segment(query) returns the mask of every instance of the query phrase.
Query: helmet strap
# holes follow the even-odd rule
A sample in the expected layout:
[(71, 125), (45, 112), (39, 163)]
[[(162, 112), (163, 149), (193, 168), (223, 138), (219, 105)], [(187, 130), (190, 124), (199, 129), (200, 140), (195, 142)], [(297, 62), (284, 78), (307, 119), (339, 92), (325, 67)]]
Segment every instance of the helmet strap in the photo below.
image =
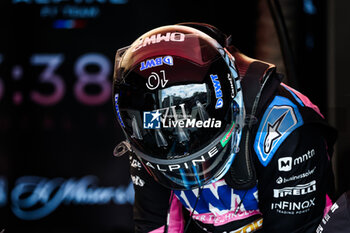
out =
[[(261, 109), (273, 94), (272, 89), (275, 90), (281, 81), (278, 75), (275, 75), (275, 67), (270, 64), (255, 60), (249, 59), (250, 64), (248, 64), (248, 68), (241, 82), (245, 110), (247, 118), (246, 119), (245, 125), (242, 130), (242, 135), (239, 147), (240, 149), (234, 161), (229, 170), (224, 177), (227, 184), (234, 189), (240, 189), (240, 190), (253, 188), (257, 183), (257, 177), (253, 157), (254, 153), (252, 145), (252, 139), (254, 139), (254, 126), (257, 122), (257, 117)], [(268, 86), (268, 88), (264, 87)]]

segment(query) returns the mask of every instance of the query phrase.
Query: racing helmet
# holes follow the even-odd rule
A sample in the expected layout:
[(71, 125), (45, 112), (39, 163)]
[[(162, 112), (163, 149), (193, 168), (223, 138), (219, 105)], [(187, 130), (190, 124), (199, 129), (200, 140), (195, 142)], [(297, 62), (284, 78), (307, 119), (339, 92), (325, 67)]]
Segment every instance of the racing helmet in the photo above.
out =
[(150, 175), (158, 182), (168, 188), (180, 190), (196, 188), (223, 178), (231, 165), (239, 149), (245, 114), (243, 99), (238, 73), (236, 69), (234, 57), (217, 41), (202, 31), (189, 26), (181, 25), (171, 25), (157, 28), (144, 34), (129, 46), (118, 50), (116, 56), (113, 84), (114, 107), (117, 119), (125, 135), (131, 151), (136, 155)]

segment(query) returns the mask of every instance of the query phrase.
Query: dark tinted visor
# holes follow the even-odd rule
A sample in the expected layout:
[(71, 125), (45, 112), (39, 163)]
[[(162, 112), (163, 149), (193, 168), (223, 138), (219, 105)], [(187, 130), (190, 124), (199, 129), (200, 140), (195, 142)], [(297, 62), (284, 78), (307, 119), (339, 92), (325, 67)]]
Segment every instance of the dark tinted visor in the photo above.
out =
[[(217, 59), (211, 62), (201, 76), (197, 71), (198, 65), (187, 62), (180, 58), (173, 57), (174, 67), (176, 63), (176, 68), (170, 67), (155, 68), (149, 73), (143, 73), (139, 72), (139, 66), (135, 70), (129, 72), (127, 80), (118, 86), (118, 101), (119, 111), (125, 127), (125, 130), (130, 137), (131, 144), (143, 153), (159, 159), (174, 159), (190, 155), (203, 148), (222, 133), (227, 126), (233, 124), (232, 115), (230, 109), (232, 102), (232, 87), (229, 81), (230, 76), (229, 71), (223, 59)], [(167, 84), (164, 88), (158, 88), (153, 90), (149, 88), (150, 80), (159, 80), (159, 86), (161, 86), (162, 75), (163, 71), (166, 76)], [(182, 79), (184, 70), (184, 66), (186, 66), (186, 79)], [(180, 80), (176, 83), (171, 82), (172, 79)], [(157, 76), (154, 79), (152, 75)]]

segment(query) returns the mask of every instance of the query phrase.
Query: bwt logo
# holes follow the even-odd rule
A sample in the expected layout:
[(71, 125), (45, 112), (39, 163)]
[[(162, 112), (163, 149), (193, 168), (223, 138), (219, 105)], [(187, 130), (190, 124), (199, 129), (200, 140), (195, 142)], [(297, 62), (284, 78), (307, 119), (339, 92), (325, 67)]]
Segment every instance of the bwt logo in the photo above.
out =
[(212, 74), (210, 75), (213, 86), (215, 90), (215, 96), (217, 100), (216, 103), (215, 107), (216, 109), (224, 107), (223, 106), (223, 98), (222, 100), (223, 95), (222, 93), (220, 81), (218, 80), (218, 76)]
[(157, 111), (152, 111), (144, 112), (144, 129), (160, 129), (161, 127), (161, 120), (160, 118), (161, 114), (158, 109)]
[(142, 71), (146, 69), (154, 67), (161, 66), (164, 64), (171, 66), (173, 66), (173, 57), (171, 56), (166, 56), (164, 57), (158, 57), (154, 59), (150, 59), (140, 63), (140, 71)]

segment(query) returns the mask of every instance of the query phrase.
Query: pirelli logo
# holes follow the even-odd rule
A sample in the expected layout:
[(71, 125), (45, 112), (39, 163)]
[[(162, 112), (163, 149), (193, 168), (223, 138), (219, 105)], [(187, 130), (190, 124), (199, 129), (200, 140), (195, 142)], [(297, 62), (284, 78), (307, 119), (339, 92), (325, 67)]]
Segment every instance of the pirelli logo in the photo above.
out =
[(316, 181), (314, 180), (310, 182), (311, 183), (297, 185), (294, 187), (287, 187), (280, 189), (275, 189), (273, 190), (274, 194), (274, 198), (276, 198), (288, 196), (299, 196), (308, 194), (316, 191)]

